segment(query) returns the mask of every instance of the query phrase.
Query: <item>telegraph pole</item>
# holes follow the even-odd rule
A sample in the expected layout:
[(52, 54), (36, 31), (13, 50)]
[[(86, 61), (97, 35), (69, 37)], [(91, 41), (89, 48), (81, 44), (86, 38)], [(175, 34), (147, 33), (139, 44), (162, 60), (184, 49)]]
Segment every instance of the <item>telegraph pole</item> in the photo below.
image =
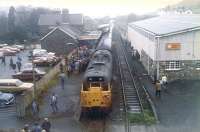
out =
[(35, 65), (33, 61), (34, 57), (33, 59), (33, 51), (32, 53), (32, 70), (33, 82), (34, 86), (33, 84), (34, 90), (34, 94), (33, 92), (34, 96), (33, 94), (34, 100), (36, 96), (36, 87), (35, 83), (36, 85), (35, 74)]

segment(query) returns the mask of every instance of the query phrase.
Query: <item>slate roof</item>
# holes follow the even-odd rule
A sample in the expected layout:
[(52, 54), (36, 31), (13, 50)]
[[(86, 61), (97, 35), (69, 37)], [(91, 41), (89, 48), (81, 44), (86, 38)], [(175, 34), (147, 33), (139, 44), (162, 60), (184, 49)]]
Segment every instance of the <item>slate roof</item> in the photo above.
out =
[[(40, 15), (39, 22), (38, 20), (38, 25), (43, 26), (53, 26), (57, 25), (57, 23), (63, 24), (61, 23), (63, 23), (62, 18), (62, 14), (58, 13), (56, 14), (44, 14)], [(83, 15), (81, 14), (68, 14), (69, 16), (69, 21), (68, 23), (72, 25), (83, 25)]]
[(46, 37), (53, 33), (57, 30), (59, 30), (63, 32), (71, 37), (76, 40), (79, 38), (80, 32), (77, 32), (72, 29), (73, 28), (68, 25), (64, 25), (56, 27), (43, 37), (41, 40), (45, 39)]
[(180, 32), (185, 32), (189, 30), (195, 30), (200, 29), (200, 15), (175, 15), (173, 16), (162, 16), (148, 19), (131, 23), (129, 23), (130, 28), (131, 27), (134, 27), (142, 29), (148, 32), (150, 32), (154, 34), (155, 35), (162, 36), (179, 33)]

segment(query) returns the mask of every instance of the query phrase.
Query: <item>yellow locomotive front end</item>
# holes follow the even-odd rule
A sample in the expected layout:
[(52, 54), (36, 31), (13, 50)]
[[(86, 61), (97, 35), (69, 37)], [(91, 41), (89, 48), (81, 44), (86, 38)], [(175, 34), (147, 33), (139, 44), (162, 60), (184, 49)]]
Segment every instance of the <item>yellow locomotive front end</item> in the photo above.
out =
[(103, 111), (106, 112), (110, 111), (112, 102), (111, 100), (112, 100), (111, 92), (111, 88), (110, 84), (108, 85), (103, 85), (100, 83), (90, 83), (88, 87), (82, 86), (81, 95), (81, 106), (83, 111), (86, 111), (94, 109), (98, 109)]

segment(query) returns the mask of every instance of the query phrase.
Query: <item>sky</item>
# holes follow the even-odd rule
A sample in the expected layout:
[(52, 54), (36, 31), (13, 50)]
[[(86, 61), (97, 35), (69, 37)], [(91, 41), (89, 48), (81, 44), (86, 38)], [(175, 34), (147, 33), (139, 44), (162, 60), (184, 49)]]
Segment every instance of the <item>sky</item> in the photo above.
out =
[(160, 8), (164, 7), (168, 5), (175, 4), (181, 1), (182, 0), (0, 0), (0, 7), (18, 6), (22, 5), (27, 6), (31, 6), (36, 7), (41, 6), (51, 8), (68, 8), (70, 13), (83, 13), (84, 15), (88, 15), (92, 17), (113, 16), (122, 15), (130, 13), (135, 13), (140, 15), (155, 11)]

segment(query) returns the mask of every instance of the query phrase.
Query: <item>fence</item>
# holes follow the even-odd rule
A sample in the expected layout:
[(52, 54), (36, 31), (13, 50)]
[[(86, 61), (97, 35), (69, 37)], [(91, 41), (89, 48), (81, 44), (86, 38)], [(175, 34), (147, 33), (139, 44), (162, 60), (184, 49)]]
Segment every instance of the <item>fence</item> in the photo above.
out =
[[(63, 60), (60, 62), (55, 66), (44, 76), (40, 80), (36, 82), (36, 98), (38, 98), (41, 94), (42, 96), (42, 93), (48, 89), (49, 83), (54, 80), (57, 74), (58, 74), (60, 70), (59, 67), (60, 63), (63, 63)], [(16, 103), (17, 105), (16, 104), (17, 109), (18, 117), (24, 117), (26, 114), (26, 110), (30, 105), (32, 102), (34, 98), (33, 99), (34, 91), (32, 90), (28, 90), (30, 91), (25, 91), (22, 95), (17, 97), (16, 99)]]

